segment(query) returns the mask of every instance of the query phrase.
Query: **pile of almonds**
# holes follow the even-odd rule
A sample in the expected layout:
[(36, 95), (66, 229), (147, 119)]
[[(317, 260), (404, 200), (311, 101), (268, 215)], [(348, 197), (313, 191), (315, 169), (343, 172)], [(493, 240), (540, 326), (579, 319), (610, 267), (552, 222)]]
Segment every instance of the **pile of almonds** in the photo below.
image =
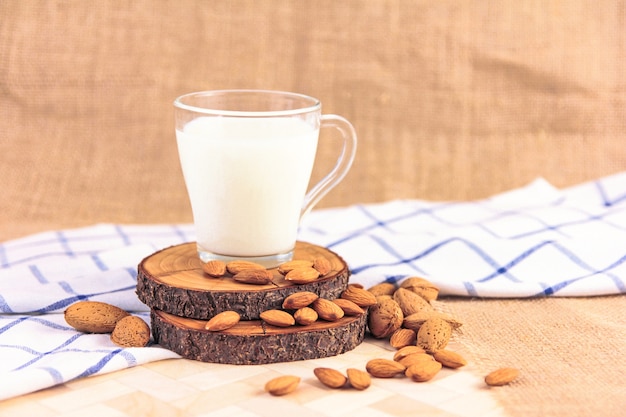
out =
[(111, 341), (117, 345), (123, 347), (144, 347), (149, 343), (150, 337), (150, 329), (147, 323), (139, 317), (132, 315), (126, 311), (116, 306), (107, 303), (94, 301), (79, 301), (69, 306), (64, 313), (64, 317), (66, 322), (77, 330), (86, 333), (111, 333)]
[[(361, 300), (368, 300), (365, 305), (369, 307), (368, 320), (368, 329), (372, 336), (379, 339), (387, 339), (392, 347), (397, 349), (393, 359), (376, 358), (367, 362), (364, 371), (353, 368), (347, 369), (347, 376), (337, 370), (329, 368), (316, 368), (313, 373), (323, 385), (332, 388), (342, 388), (348, 386), (361, 390), (370, 386), (371, 381), (370, 376), (377, 378), (390, 378), (402, 376), (416, 382), (430, 381), (443, 367), (455, 369), (465, 366), (467, 362), (462, 355), (446, 348), (453, 332), (463, 324), (451, 316), (436, 310), (431, 303), (437, 299), (439, 292), (438, 288), (429, 281), (419, 277), (408, 277), (397, 287), (391, 283), (382, 283), (365, 290), (357, 284), (350, 284), (340, 298), (350, 300), (352, 295)], [(282, 376), (269, 381), (264, 389), (272, 395), (284, 395), (295, 390), (301, 379), (294, 376)], [(490, 386), (506, 385), (518, 376), (519, 372), (516, 368), (501, 368), (485, 376), (485, 383)]]

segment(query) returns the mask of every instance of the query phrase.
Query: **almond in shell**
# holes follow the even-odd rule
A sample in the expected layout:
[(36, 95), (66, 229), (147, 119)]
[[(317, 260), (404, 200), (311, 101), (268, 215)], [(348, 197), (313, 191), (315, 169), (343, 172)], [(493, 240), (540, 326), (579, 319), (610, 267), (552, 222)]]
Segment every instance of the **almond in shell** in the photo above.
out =
[(207, 321), (205, 325), (205, 330), (212, 331), (220, 331), (225, 330), (234, 326), (240, 321), (240, 314), (235, 311), (224, 311), (217, 314)]
[(260, 318), (268, 324), (279, 327), (287, 327), (295, 325), (295, 319), (292, 315), (287, 312), (281, 310), (274, 309), (270, 310), (267, 310), (260, 313)]
[(370, 308), (368, 319), (368, 327), (371, 333), (374, 337), (379, 339), (388, 337), (401, 327), (403, 319), (403, 314), (399, 305), (392, 299), (385, 299)]
[(392, 296), (395, 291), (397, 289), (394, 283), (384, 282), (375, 285), (369, 288), (368, 287), (368, 291), (377, 297), (383, 295), (387, 295)]
[(128, 312), (116, 306), (107, 303), (94, 301), (80, 301), (71, 305), (65, 310), (64, 315), (65, 321), (76, 330), (87, 333), (111, 333), (114, 329), (116, 325), (121, 319), (130, 315)]
[(423, 310), (404, 317), (403, 323), (403, 327), (412, 329), (418, 331), (419, 329), (426, 320), (433, 318), (439, 318), (444, 320), (448, 322), (451, 326), (453, 330), (455, 330), (462, 326), (462, 323), (451, 316), (447, 314), (434, 310)]
[(452, 331), (452, 328), (448, 322), (439, 318), (433, 318), (426, 320), (417, 333), (417, 346), (422, 347), (427, 352), (432, 353), (444, 349), (447, 345), (450, 339)]
[(144, 347), (149, 343), (150, 337), (150, 329), (147, 323), (139, 317), (130, 315), (118, 321), (110, 337), (111, 341), (117, 345), (123, 347)]
[(411, 315), (420, 311), (433, 311), (434, 309), (430, 303), (423, 298), (411, 291), (404, 288), (398, 288), (394, 293), (393, 297), (395, 301), (399, 304), (405, 316)]
[(265, 391), (269, 393), (274, 396), (280, 396), (288, 394), (294, 391), (297, 387), (300, 382), (301, 378), (296, 376), (288, 375), (284, 375), (275, 378), (267, 382), (264, 387)]
[(400, 287), (407, 289), (419, 295), (423, 298), (428, 301), (432, 301), (437, 299), (439, 292), (439, 288), (431, 282), (423, 278), (419, 277), (409, 277), (401, 282)]

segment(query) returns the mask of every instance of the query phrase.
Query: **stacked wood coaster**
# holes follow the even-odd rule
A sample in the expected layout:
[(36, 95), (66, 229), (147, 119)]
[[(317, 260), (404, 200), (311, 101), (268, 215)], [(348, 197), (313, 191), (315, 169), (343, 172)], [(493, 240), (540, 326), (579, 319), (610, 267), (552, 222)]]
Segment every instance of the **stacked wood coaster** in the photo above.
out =
[[(139, 299), (151, 308), (151, 329), (156, 343), (179, 354), (185, 358), (207, 362), (235, 364), (261, 364), (321, 358), (340, 354), (353, 349), (363, 341), (366, 326), (367, 314), (351, 316), (347, 315), (335, 321), (318, 320), (305, 326), (296, 324), (288, 327), (273, 326), (260, 319), (261, 312), (281, 308), (285, 298), (292, 294), (305, 291), (315, 293), (321, 298), (332, 300), (338, 298), (347, 287), (350, 273), (346, 263), (339, 255), (325, 248), (304, 242), (297, 242), (293, 259), (312, 261), (321, 256), (330, 262), (330, 271), (312, 282), (301, 284), (295, 284), (287, 280), (276, 268), (270, 270), (273, 279), (267, 284), (255, 285), (234, 281), (232, 274), (227, 273), (219, 277), (212, 277), (203, 272), (202, 263), (197, 255), (195, 242), (190, 242), (161, 250), (145, 258), (138, 266), (137, 293)], [(242, 319), (233, 327), (220, 331), (210, 331), (205, 329), (206, 322), (223, 311), (236, 311)]]

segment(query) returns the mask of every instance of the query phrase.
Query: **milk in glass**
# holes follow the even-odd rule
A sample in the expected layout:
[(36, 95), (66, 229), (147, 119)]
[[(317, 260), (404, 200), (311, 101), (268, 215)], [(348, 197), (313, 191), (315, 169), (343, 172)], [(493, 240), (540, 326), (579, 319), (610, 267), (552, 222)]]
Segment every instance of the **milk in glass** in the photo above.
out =
[(221, 255), (248, 257), (262, 256), (289, 252), (293, 250), (303, 203), (315, 158), (319, 130), (298, 118), (275, 118), (199, 117), (186, 124), (183, 129), (176, 132), (180, 159), (193, 213), (199, 250)]

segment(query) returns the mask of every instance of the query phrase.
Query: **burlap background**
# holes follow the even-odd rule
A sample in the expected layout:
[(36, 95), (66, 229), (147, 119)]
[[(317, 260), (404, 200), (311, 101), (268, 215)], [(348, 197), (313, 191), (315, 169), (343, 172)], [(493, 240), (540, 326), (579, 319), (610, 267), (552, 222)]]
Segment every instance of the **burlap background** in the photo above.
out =
[[(626, 169), (626, 152), (621, 150), (626, 128), (626, 1), (420, 1), (398, 0), (298, 1), (276, 0), (197, 1), (185, 0), (92, 1), (0, 0), (0, 240), (38, 231), (103, 222), (165, 223), (191, 221), (175, 147), (171, 104), (175, 96), (198, 89), (259, 88), (297, 91), (321, 98), (325, 112), (343, 114), (355, 124), (361, 143), (352, 173), (320, 205), (336, 206), (401, 198), (446, 199), (478, 198), (516, 187), (541, 175), (557, 186), (567, 186)], [(624, 405), (624, 366), (618, 358), (625, 356), (624, 299), (511, 301), (451, 301), (451, 307), (465, 316), (467, 340), (486, 368), (505, 359), (523, 368), (525, 376), (518, 385), (500, 391), (510, 415), (606, 414)], [(335, 153), (332, 145), (321, 148), (316, 177), (330, 168)], [(584, 406), (573, 406), (575, 398), (588, 398)]]

